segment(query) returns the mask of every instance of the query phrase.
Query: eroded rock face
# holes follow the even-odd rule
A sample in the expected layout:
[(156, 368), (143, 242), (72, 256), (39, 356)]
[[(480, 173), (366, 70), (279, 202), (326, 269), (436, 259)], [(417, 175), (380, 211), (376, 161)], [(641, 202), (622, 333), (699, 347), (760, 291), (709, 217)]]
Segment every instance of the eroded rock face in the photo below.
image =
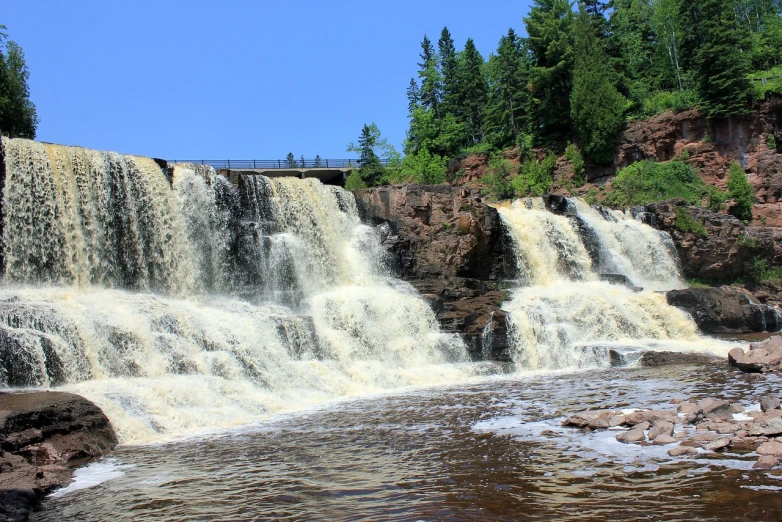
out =
[(688, 312), (702, 331), (709, 334), (718, 333), (744, 333), (770, 331), (778, 331), (782, 326), (779, 315), (775, 308), (758, 303), (747, 293), (740, 289), (732, 287), (720, 287), (716, 288), (692, 288), (681, 290), (674, 290), (667, 293), (667, 302)]
[(484, 203), (479, 190), (442, 184), (430, 186), (418, 185), (385, 186), (354, 192), (364, 220), (387, 227), (384, 245), (394, 259), (399, 276), (408, 281), (432, 303), (444, 331), (462, 334), (475, 357), (507, 360), (507, 340), (504, 313), (499, 306), (508, 297), (499, 284), (505, 269), (502, 228), (497, 210)]
[(49, 491), (68, 484), (74, 467), (106, 454), (117, 445), (117, 438), (107, 418), (97, 406), (80, 396), (59, 392), (34, 392), (30, 393), (0, 393), (0, 520), (26, 520), (30, 511)]

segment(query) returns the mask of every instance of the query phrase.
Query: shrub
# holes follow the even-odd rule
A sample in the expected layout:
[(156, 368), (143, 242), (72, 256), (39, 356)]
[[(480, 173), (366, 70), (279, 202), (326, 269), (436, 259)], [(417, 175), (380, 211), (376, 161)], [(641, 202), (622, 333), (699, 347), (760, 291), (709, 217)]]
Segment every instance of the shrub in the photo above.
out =
[(553, 172), (556, 161), (556, 156), (549, 151), (547, 155), (543, 160), (539, 162), (533, 159), (525, 162), (520, 166), (520, 173), (511, 182), (517, 196), (542, 196), (549, 188), (553, 182)]
[(758, 244), (756, 239), (746, 234), (741, 234), (738, 238), (738, 244), (743, 247), (752, 249), (757, 248)]
[(368, 188), (359, 170), (354, 168), (350, 173), (346, 179), (345, 184), (345, 190), (357, 190), (364, 189)]
[(720, 190), (712, 186), (706, 186), (708, 201), (707, 205), (709, 209), (714, 212), (718, 212), (726, 208), (726, 202), (728, 197), (727, 193)]
[(486, 187), (485, 192), (494, 199), (499, 200), (512, 198), (514, 194), (514, 190), (510, 178), (512, 173), (513, 167), (511, 163), (499, 154), (496, 154), (490, 159), (487, 171), (488, 173), (480, 180)]
[(401, 169), (395, 178), (400, 178), (418, 183), (429, 184), (437, 184), (446, 182), (446, 159), (436, 154), (432, 154), (426, 148), (422, 148), (417, 154), (409, 154), (403, 159)]
[(681, 207), (677, 207), (675, 212), (676, 214), (676, 219), (674, 223), (674, 227), (681, 232), (690, 233), (703, 237), (708, 237), (708, 232), (705, 226), (696, 220), (689, 214), (685, 208)]
[(591, 206), (591, 205), (595, 205), (597, 202), (597, 191), (595, 188), (591, 188), (583, 197), (584, 201)]
[(751, 185), (747, 179), (745, 173), (738, 164), (734, 162), (730, 167), (727, 185), (729, 197), (734, 200), (734, 205), (731, 209), (731, 213), (741, 220), (752, 221), (752, 207), (754, 202), (754, 198)]
[(469, 147), (462, 149), (461, 153), (463, 156), (478, 155), (490, 156), (496, 149), (487, 141), (480, 141), (482, 142), (473, 145)]
[(683, 198), (690, 205), (700, 204), (702, 199), (708, 192), (707, 186), (698, 176), (694, 169), (687, 164), (680, 161), (673, 161), (665, 163), (657, 163), (650, 160), (645, 160), (633, 164), (619, 171), (612, 185), (612, 190), (606, 199), (607, 205), (624, 207), (635, 206), (677, 197)]
[(766, 144), (769, 149), (772, 150), (776, 151), (777, 145), (776, 140), (774, 134), (770, 133), (769, 134), (766, 140)]
[(690, 158), (690, 153), (689, 149), (684, 148), (681, 154), (681, 160), (684, 161), (688, 161)]
[(577, 146), (573, 144), (569, 144), (565, 150), (565, 155), (568, 161), (570, 161), (573, 167), (573, 182), (576, 187), (581, 187), (586, 183), (585, 166), (583, 157)]
[(658, 91), (642, 98), (641, 117), (649, 117), (671, 110), (675, 112), (679, 112), (696, 107), (698, 102), (697, 94), (692, 91)]

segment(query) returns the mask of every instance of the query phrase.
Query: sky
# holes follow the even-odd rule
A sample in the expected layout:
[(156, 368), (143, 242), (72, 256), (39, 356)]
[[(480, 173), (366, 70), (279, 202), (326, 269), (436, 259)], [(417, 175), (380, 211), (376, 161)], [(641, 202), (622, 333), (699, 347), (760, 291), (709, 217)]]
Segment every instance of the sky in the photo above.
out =
[(376, 122), (383, 136), (400, 150), (408, 126), (406, 91), (410, 78), (416, 76), (420, 43), (425, 33), (435, 44), (444, 25), (448, 27), (459, 51), (470, 36), (485, 58), (495, 50), (501, 36), (511, 27), (522, 35), (529, 2), (467, 1), (322, 2), (291, 0), (276, 2), (228, 0), (212, 1), (2, 0), (0, 20), (9, 36), (23, 48), (30, 73), (29, 87), (40, 118), (37, 140), (168, 159), (279, 159), (291, 152), (297, 157), (347, 158), (356, 155), (345, 152), (348, 142), (356, 141), (364, 124)]

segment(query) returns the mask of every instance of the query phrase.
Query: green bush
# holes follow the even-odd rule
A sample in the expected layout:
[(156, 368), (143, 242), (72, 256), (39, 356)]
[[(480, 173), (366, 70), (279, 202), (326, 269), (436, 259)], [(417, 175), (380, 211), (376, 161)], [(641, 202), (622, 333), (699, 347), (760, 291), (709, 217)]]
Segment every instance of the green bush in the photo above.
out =
[(573, 144), (569, 144), (565, 150), (565, 155), (567, 160), (570, 161), (573, 167), (573, 182), (576, 188), (583, 186), (586, 182), (585, 165), (583, 157), (577, 146)]
[(556, 161), (556, 157), (553, 153), (549, 152), (543, 160), (539, 162), (533, 159), (525, 162), (520, 166), (520, 172), (511, 182), (517, 196), (542, 196), (549, 188), (553, 182), (553, 172)]
[(683, 91), (658, 91), (650, 94), (646, 97), (642, 98), (641, 117), (650, 117), (668, 111), (680, 112), (686, 110), (697, 107), (698, 101), (697, 94), (692, 91), (685, 90)]
[(415, 183), (430, 184), (438, 184), (446, 182), (446, 159), (436, 154), (430, 153), (426, 148), (422, 148), (418, 153), (406, 155), (402, 162), (401, 169), (393, 175), (393, 179), (389, 179), (389, 181), (411, 181)]
[(752, 249), (757, 248), (758, 244), (756, 239), (746, 234), (741, 234), (738, 238), (738, 244), (743, 247)]
[(688, 161), (690, 158), (690, 150), (685, 148), (682, 152), (681, 155), (681, 160), (684, 161)]
[(752, 221), (752, 207), (754, 202), (754, 198), (751, 184), (748, 181), (744, 172), (738, 164), (734, 162), (730, 167), (727, 184), (728, 192), (729, 197), (734, 200), (734, 206), (731, 210), (731, 213), (743, 221)]
[(583, 197), (584, 201), (589, 205), (595, 205), (597, 202), (597, 191), (595, 188), (591, 188)]
[(606, 199), (606, 204), (611, 206), (626, 207), (639, 205), (679, 197), (684, 199), (688, 205), (699, 205), (708, 192), (707, 186), (699, 177), (692, 167), (682, 161), (674, 161), (663, 163), (657, 163), (650, 160), (645, 160), (633, 164), (619, 171), (613, 183), (612, 189)]
[(703, 237), (708, 237), (708, 232), (705, 226), (696, 220), (689, 214), (685, 208), (681, 207), (677, 207), (675, 212), (676, 214), (676, 219), (674, 223), (674, 227), (681, 232), (690, 233)]
[(754, 281), (765, 282), (782, 283), (782, 267), (771, 268), (767, 260), (757, 257), (750, 262), (748, 269), (749, 275)]
[(720, 190), (712, 186), (706, 186), (707, 195), (708, 201), (708, 209), (714, 212), (718, 212), (726, 208), (726, 202), (728, 197), (727, 193)]
[(462, 149), (461, 153), (465, 156), (476, 155), (482, 155), (489, 156), (493, 154), (496, 150), (488, 141), (480, 141), (482, 142), (473, 145), (469, 147)]
[(486, 187), (484, 191), (487, 194), (493, 199), (498, 200), (509, 199), (514, 196), (514, 190), (510, 180), (513, 168), (512, 164), (501, 156), (501, 154), (494, 154), (490, 160), (486, 175), (480, 180)]
[(752, 88), (752, 96), (757, 101), (763, 101), (773, 96), (782, 97), (782, 66), (778, 66), (769, 70), (756, 72), (748, 75)]
[(364, 189), (368, 188), (359, 170), (354, 168), (350, 173), (346, 179), (345, 184), (345, 190), (357, 190)]
[(772, 150), (776, 151), (777, 145), (776, 140), (774, 134), (770, 133), (769, 134), (766, 140), (766, 144), (769, 149)]

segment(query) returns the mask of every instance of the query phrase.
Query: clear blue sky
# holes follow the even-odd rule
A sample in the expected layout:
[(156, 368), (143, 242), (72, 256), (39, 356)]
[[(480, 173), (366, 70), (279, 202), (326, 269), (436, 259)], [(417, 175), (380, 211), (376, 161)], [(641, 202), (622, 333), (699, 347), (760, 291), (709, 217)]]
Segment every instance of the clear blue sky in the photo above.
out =
[(347, 158), (346, 144), (356, 140), (363, 123), (376, 122), (384, 136), (400, 149), (407, 127), (405, 90), (416, 73), (420, 42), (425, 32), (435, 43), (444, 24), (450, 29), (459, 50), (471, 36), (484, 57), (495, 50), (500, 37), (511, 27), (521, 34), (529, 2), (469, 1), (322, 2), (291, 0), (280, 2), (225, 0), (218, 1), (2, 0), (0, 23), (6, 25), (9, 36), (23, 47), (30, 72), (31, 97), (40, 117), (38, 140), (172, 159), (272, 159), (284, 157), (291, 150), (297, 157)]

